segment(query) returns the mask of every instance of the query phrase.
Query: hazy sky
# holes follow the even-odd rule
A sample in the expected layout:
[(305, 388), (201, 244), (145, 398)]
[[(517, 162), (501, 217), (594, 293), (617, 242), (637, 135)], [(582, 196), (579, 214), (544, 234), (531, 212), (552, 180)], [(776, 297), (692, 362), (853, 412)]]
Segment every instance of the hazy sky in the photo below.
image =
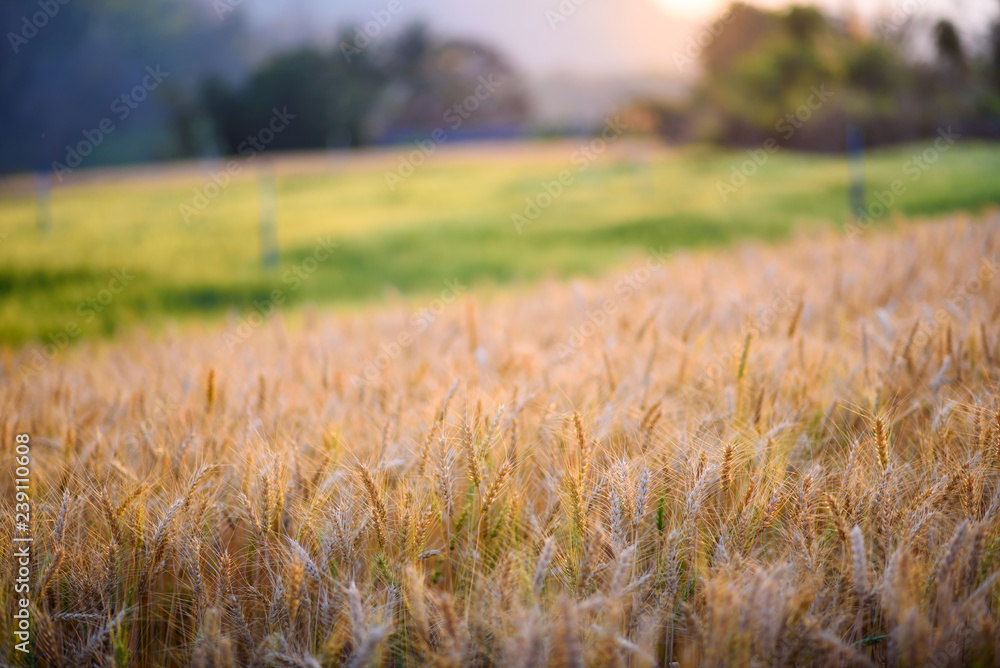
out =
[[(393, 18), (383, 32), (390, 33), (413, 21), (422, 19), (440, 34), (475, 37), (498, 47), (519, 69), (536, 78), (558, 73), (598, 78), (637, 75), (679, 76), (675, 53), (683, 49), (688, 40), (726, 6), (729, 0), (400, 0), (403, 10)], [(386, 9), (391, 0), (246, 0), (254, 16), (272, 32), (285, 33), (290, 43), (306, 35), (330, 42), (334, 26), (371, 20), (371, 13)], [(821, 0), (817, 3), (838, 16), (856, 12), (869, 21), (907, 6), (918, 8), (928, 22), (945, 16), (954, 20), (972, 40), (984, 38), (988, 24), (1000, 9), (1000, 0)], [(753, 4), (774, 7), (790, 4), (781, 0), (758, 0)], [(556, 17), (560, 6), (575, 8), (568, 15)]]

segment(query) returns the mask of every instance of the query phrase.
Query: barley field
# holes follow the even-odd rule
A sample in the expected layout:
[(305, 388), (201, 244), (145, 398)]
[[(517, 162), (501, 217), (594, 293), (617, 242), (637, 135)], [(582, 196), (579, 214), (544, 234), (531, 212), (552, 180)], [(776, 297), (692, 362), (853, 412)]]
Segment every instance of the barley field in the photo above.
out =
[[(1000, 420), (996, 382), (1000, 374), (1000, 216), (994, 210), (970, 219), (904, 220), (849, 236), (831, 228), (812, 228), (771, 246), (748, 242), (729, 249), (672, 251), (656, 248), (612, 275), (567, 282), (552, 279), (529, 291), (488, 294), (445, 280), (420, 298), (402, 298), (344, 313), (307, 312), (293, 324), (278, 311), (262, 318), (86, 341), (24, 375), (32, 349), (7, 349), (0, 365), (0, 442), (12, 461), (16, 434), (29, 434), (35, 570), (31, 600), (33, 660), (38, 666), (542, 666), (996, 666), (1000, 660)], [(12, 523), (2, 523), (4, 638), (14, 638)], [(13, 516), (14, 481), (4, 476), (0, 506)], [(10, 643), (3, 661), (21, 661)]]

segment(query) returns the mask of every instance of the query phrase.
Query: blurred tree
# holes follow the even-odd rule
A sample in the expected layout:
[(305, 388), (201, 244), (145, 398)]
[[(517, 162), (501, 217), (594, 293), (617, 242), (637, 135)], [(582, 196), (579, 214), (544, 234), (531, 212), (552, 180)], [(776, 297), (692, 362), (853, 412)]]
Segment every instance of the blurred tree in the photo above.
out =
[(1000, 16), (993, 23), (991, 27), (990, 33), (989, 54), (988, 54), (992, 85), (995, 92), (1000, 96)]
[[(105, 117), (115, 124), (114, 132), (104, 137), (84, 161), (87, 166), (149, 159), (191, 152), (192, 146), (183, 146), (176, 131), (175, 111), (183, 98), (191, 98), (201, 78), (211, 71), (231, 76), (245, 68), (247, 40), (239, 16), (229, 16), (221, 25), (208, 0), (145, 0), (136, 4), (117, 0), (57, 3), (57, 12), (38, 30), (25, 25), (40, 10), (36, 0), (9, 0), (0, 4), (0, 24), (6, 43), (11, 35), (31, 35), (23, 43), (3, 45), (8, 51), (0, 60), (0, 132), (4, 149), (0, 154), (0, 171), (41, 168), (66, 159), (67, 146), (75, 146), (84, 139), (83, 131), (93, 132)], [(158, 67), (170, 74), (164, 82), (124, 118), (111, 104), (143, 82), (147, 67)]]
[(717, 74), (731, 67), (738, 59), (778, 33), (781, 28), (780, 23), (774, 14), (757, 8), (742, 1), (731, 4), (724, 15), (725, 27), (703, 50), (701, 56), (702, 66), (708, 74)]
[(186, 158), (198, 156), (212, 143), (200, 130), (201, 123), (196, 101), (184, 90), (168, 81), (163, 86), (162, 98), (169, 112), (171, 119), (171, 130), (174, 140), (172, 148), (166, 155), (171, 158)]
[(336, 49), (328, 53), (309, 47), (276, 56), (260, 67), (242, 86), (232, 89), (216, 78), (208, 79), (203, 86), (202, 98), (224, 151), (231, 153), (239, 152), (245, 141), (267, 127), (276, 110), (293, 115), (294, 119), (267, 145), (269, 150), (320, 148), (330, 145), (359, 145), (365, 140), (363, 126), (377, 94), (388, 74), (372, 63), (367, 51), (352, 56), (349, 63)]
[[(296, 118), (268, 146), (274, 149), (299, 149), (332, 146), (356, 146), (372, 141), (394, 141), (427, 134), (438, 128), (450, 132), (516, 132), (528, 118), (527, 89), (514, 70), (494, 49), (466, 39), (437, 43), (422, 24), (414, 24), (396, 38), (352, 50), (348, 59), (339, 47), (327, 53), (311, 47), (281, 54), (265, 62), (243, 83), (233, 88), (217, 78), (207, 79), (202, 88), (202, 104), (213, 123), (221, 148), (228, 153), (238, 153), (248, 138), (266, 127), (275, 109), (286, 110)], [(352, 43), (352, 34), (344, 31), (337, 43)], [(179, 129), (189, 132), (183, 124)]]
[[(703, 75), (695, 99), (699, 135), (726, 143), (753, 145), (780, 134), (783, 145), (822, 150), (843, 149), (845, 124), (861, 125), (870, 144), (900, 141), (935, 132), (942, 123), (961, 123), (969, 134), (994, 135), (999, 131), (995, 119), (998, 98), (984, 98), (987, 71), (992, 73), (994, 90), (1000, 90), (1000, 20), (994, 30), (991, 66), (967, 53), (955, 25), (943, 20), (934, 25), (934, 40), (940, 56), (936, 64), (907, 60), (904, 43), (893, 35), (885, 18), (879, 33), (889, 36), (891, 41), (877, 39), (851, 19), (844, 21), (830, 19), (814, 7), (791, 7), (784, 12), (768, 11), (737, 4), (730, 7), (731, 22), (702, 53)], [(825, 87), (832, 93), (820, 104), (816, 104), (816, 87)], [(906, 21), (893, 18), (892, 27), (909, 25)]]
[(325, 55), (311, 47), (278, 56), (266, 63), (252, 75), (248, 82), (220, 105), (228, 113), (215, 118), (226, 149), (234, 154), (248, 137), (255, 136), (267, 126), (276, 111), (286, 110), (295, 117), (288, 127), (276, 134), (268, 149), (291, 149), (324, 146), (332, 121), (331, 103), (336, 83), (330, 56)]
[(959, 33), (952, 22), (942, 19), (936, 23), (934, 29), (935, 43), (939, 57), (942, 61), (959, 71), (964, 71), (966, 67), (966, 58)]
[(379, 97), (369, 120), (368, 127), (373, 138), (388, 141), (424, 135), (437, 129), (450, 133), (513, 135), (527, 122), (530, 110), (526, 86), (517, 73), (497, 51), (481, 43), (469, 40), (452, 40), (435, 44), (418, 25), (387, 46), (390, 78)]
[(425, 64), (426, 58), (433, 47), (433, 41), (425, 24), (417, 22), (408, 26), (403, 33), (386, 47), (382, 55), (388, 75), (394, 79), (404, 80), (415, 84), (422, 79), (421, 70)]
[(815, 41), (820, 34), (827, 29), (826, 19), (818, 8), (812, 7), (793, 6), (783, 20), (790, 35), (798, 42), (804, 44), (809, 44)]
[[(818, 125), (813, 121), (804, 130), (798, 120), (787, 128), (781, 122), (815, 97), (813, 88), (823, 85), (841, 95), (838, 83), (844, 78), (845, 64), (838, 56), (846, 37), (832, 28), (820, 11), (806, 7), (792, 7), (786, 13), (769, 12), (735, 4), (731, 9), (733, 21), (702, 54), (706, 74), (700, 86), (700, 100), (707, 106), (713, 125), (709, 131), (714, 138), (727, 143), (756, 144), (777, 133), (788, 134), (794, 144), (802, 144)], [(807, 108), (810, 117), (821, 114), (823, 108)], [(725, 45), (717, 46), (724, 38), (729, 39)]]

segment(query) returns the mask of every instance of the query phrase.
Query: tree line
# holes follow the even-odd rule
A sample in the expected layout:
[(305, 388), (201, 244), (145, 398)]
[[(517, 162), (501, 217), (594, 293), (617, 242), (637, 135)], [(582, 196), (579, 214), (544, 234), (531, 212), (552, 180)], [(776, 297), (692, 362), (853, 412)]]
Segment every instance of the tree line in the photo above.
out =
[[(147, 0), (143, 2), (35, 0), (0, 4), (0, 20), (10, 51), (0, 62), (0, 131), (3, 135), (0, 172), (52, 169), (52, 164), (92, 165), (235, 154), (282, 109), (296, 117), (268, 146), (268, 150), (335, 148), (408, 141), (442, 128), (467, 137), (521, 137), (532, 132), (532, 101), (523, 78), (496, 49), (473, 40), (443, 39), (419, 24), (388, 34), (393, 2), (369, 25), (341, 29), (327, 47), (309, 44), (278, 50), (247, 27), (236, 3), (226, 3), (223, 16), (209, 0)], [(874, 26), (828, 16), (814, 7), (796, 6), (779, 12), (737, 2), (696, 38), (694, 52), (679, 52), (679, 67), (697, 66), (701, 73), (684, 101), (635, 100), (625, 108), (631, 127), (675, 141), (707, 141), (727, 145), (752, 145), (774, 138), (786, 146), (810, 150), (843, 150), (847, 124), (863, 128), (868, 144), (883, 144), (930, 136), (941, 127), (959, 127), (963, 136), (1000, 137), (1000, 20), (994, 22), (984, 43), (970, 44), (948, 20), (922, 27), (913, 14), (884, 18)], [(934, 54), (916, 54), (909, 46), (921, 30), (930, 31)], [(504, 82), (483, 99), (473, 99), (484, 78)], [(153, 88), (147, 86), (150, 68), (171, 73)]]

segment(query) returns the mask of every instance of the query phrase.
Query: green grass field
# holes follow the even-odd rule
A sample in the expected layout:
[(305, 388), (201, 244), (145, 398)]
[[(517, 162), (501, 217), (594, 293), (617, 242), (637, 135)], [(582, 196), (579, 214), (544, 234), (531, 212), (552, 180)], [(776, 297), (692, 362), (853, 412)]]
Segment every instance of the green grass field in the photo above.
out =
[[(799, 226), (826, 223), (843, 224), (847, 213), (848, 169), (842, 157), (776, 153), (725, 202), (717, 187), (747, 155), (699, 148), (650, 152), (618, 146), (580, 172), (570, 143), (455, 151), (432, 156), (391, 193), (384, 172), (397, 166), (398, 157), (387, 153), (362, 155), (353, 162), (320, 156), (276, 157), (280, 263), (265, 270), (260, 261), (258, 183), (251, 165), (186, 225), (178, 207), (207, 182), (204, 170), (137, 170), (123, 178), (97, 176), (56, 188), (51, 195), (51, 230), (38, 230), (38, 208), (32, 192), (11, 192), (0, 200), (0, 344), (16, 345), (69, 330), (69, 339), (111, 334), (141, 322), (156, 328), (166, 320), (195, 315), (217, 317), (232, 308), (247, 310), (279, 289), (287, 304), (354, 304), (379, 299), (390, 293), (437, 293), (449, 278), (471, 286), (527, 283), (546, 276), (596, 274), (626, 263), (644, 249), (718, 245), (744, 238), (780, 238)], [(1000, 145), (966, 142), (952, 148), (915, 180), (906, 162), (931, 145), (915, 145), (869, 153), (866, 167), (870, 200), (898, 178), (907, 186), (890, 210), (912, 217), (964, 210), (972, 212), (1000, 203)], [(555, 180), (566, 169), (573, 182), (519, 234), (511, 218), (544, 191), (542, 182)], [(338, 246), (309, 273), (320, 238)], [(114, 270), (135, 276), (114, 297), (108, 287), (118, 288)], [(892, 220), (886, 213), (877, 224)]]

